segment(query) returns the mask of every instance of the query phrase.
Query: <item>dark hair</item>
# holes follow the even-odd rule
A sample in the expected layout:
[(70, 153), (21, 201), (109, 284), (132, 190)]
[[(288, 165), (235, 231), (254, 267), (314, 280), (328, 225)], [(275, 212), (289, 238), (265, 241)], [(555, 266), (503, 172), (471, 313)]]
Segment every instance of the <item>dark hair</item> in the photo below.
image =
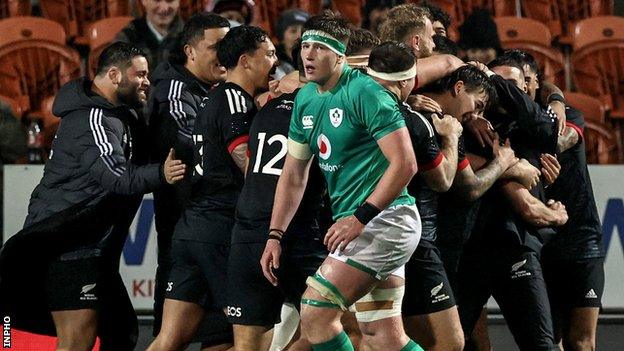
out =
[(453, 90), (453, 88), (458, 81), (462, 81), (466, 88), (466, 92), (472, 92), (481, 89), (483, 89), (488, 96), (488, 105), (491, 105), (497, 99), (496, 91), (486, 74), (476, 67), (469, 65), (463, 65), (450, 74), (438, 80), (423, 87), (419, 91), (423, 92), (442, 93)]
[(511, 49), (513, 50), (508, 50), (504, 52), (502, 56), (507, 57), (516, 61), (524, 68), (524, 65), (528, 65), (531, 71), (532, 71), (539, 75), (540, 73), (539, 68), (537, 62), (533, 56), (529, 53), (518, 49)]
[(356, 54), (364, 50), (369, 50), (376, 46), (380, 44), (380, 39), (374, 34), (368, 30), (359, 28), (352, 30), (351, 35), (349, 40), (349, 44), (346, 51), (346, 55), (348, 56)]
[(440, 54), (450, 54), (458, 57), (459, 47), (454, 41), (449, 38), (442, 35), (437, 34), (433, 36), (433, 39), (435, 46), (434, 52)]
[(424, 30), (427, 18), (431, 20), (431, 15), (427, 9), (413, 4), (404, 4), (392, 8), (388, 13), (387, 19), (382, 23), (379, 29), (380, 37), (382, 41), (394, 41), (403, 42), (407, 40), (408, 36), (412, 35), (415, 31), (422, 31)]
[(376, 46), (370, 53), (368, 63), (368, 67), (378, 72), (391, 73), (404, 71), (410, 69), (416, 61), (416, 58), (412, 49), (407, 46), (406, 44), (392, 41), (388, 41)]
[(99, 57), (97, 65), (96, 76), (107, 72), (110, 67), (116, 66), (123, 70), (131, 66), (131, 61), (134, 57), (141, 56), (145, 57), (145, 53), (133, 45), (125, 42), (116, 42), (106, 47), (102, 52)]
[(324, 10), (321, 14), (311, 17), (304, 25), (304, 32), (307, 30), (319, 30), (329, 34), (342, 43), (347, 47), (348, 47), (351, 34), (350, 26), (346, 19), (344, 18), (338, 13), (333, 12), (329, 10)]
[(518, 68), (523, 75), (524, 77), (524, 73), (523, 64), (514, 57), (507, 55), (501, 55), (503, 56), (499, 56), (488, 64), (488, 68), (492, 69), (496, 67), (505, 66)]
[(221, 41), (217, 42), (217, 56), (221, 64), (227, 69), (231, 69), (237, 66), (240, 56), (244, 54), (250, 54), (257, 50), (262, 42), (268, 39), (268, 35), (265, 31), (258, 27), (246, 25), (241, 25), (230, 30)]
[(366, 0), (365, 5), (362, 10), (363, 12), (363, 17), (362, 28), (366, 28), (372, 30), (370, 21), (369, 16), (370, 18), (370, 13), (374, 10), (380, 10), (389, 9), (396, 6), (404, 3), (404, 0)]
[(499, 54), (502, 52), (500, 40), (498, 33), (496, 24), (489, 11), (482, 9), (476, 9), (464, 22), (459, 28), (460, 38), (458, 44), (463, 49), (481, 49), (494, 48)]
[(291, 50), (291, 57), (292, 57), (295, 64), (296, 64), (295, 69), (299, 71), (299, 75), (301, 76), (305, 76), (305, 72), (304, 71), (305, 69), (301, 55), (301, 40), (299, 37), (294, 43), (293, 47)]
[(183, 29), (178, 36), (176, 40), (176, 48), (171, 53), (168, 60), (172, 63), (182, 65), (186, 63), (187, 58), (183, 48), (187, 45), (195, 46), (195, 45), (204, 38), (204, 31), (208, 29), (219, 28), (229, 28), (230, 26), (229, 21), (223, 17), (211, 12), (209, 13), (204, 12), (193, 15), (185, 24)]
[(420, 5), (421, 6), (429, 11), (431, 15), (431, 21), (434, 22), (439, 21), (447, 31), (451, 23), (451, 18), (449, 14), (444, 11), (439, 7), (424, 0)]

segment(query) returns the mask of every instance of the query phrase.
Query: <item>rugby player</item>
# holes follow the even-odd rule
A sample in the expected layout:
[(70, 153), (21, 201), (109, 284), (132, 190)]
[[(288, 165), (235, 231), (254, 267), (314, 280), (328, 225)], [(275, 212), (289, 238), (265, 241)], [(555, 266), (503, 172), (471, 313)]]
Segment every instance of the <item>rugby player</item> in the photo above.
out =
[[(342, 328), (340, 317), (354, 302), (363, 336), (363, 348), (375, 349), (420, 350), (419, 346), (405, 335), (400, 318), (400, 307), (404, 285), (403, 279), (390, 275), (402, 269), (416, 247), (420, 236), (420, 220), (412, 197), (408, 195), (405, 187), (416, 171), (416, 163), (405, 124), (397, 105), (396, 97), (364, 74), (346, 66), (345, 53), (350, 31), (345, 20), (329, 12), (311, 18), (306, 24), (302, 40), (302, 55), (306, 77), (310, 82), (301, 89), (295, 100), (289, 135), (288, 153), (277, 187), (268, 239), (261, 262), (264, 274), (271, 283), (279, 284), (274, 272), (281, 265), (281, 240), (298, 207), (306, 186), (307, 171), (314, 155), (318, 157), (318, 162), (327, 182), (335, 222), (323, 239), (331, 254), (316, 273), (307, 280), (308, 286), (301, 300), (302, 333), (312, 344), (313, 350), (353, 350), (353, 346)], [(413, 88), (415, 73), (414, 61), (404, 88), (408, 93)]]
[[(161, 64), (152, 74), (152, 88), (148, 102), (149, 132), (151, 136), (150, 152), (152, 160), (164, 160), (170, 148), (174, 148), (176, 156), (184, 162), (190, 170), (194, 166), (193, 157), (194, 149), (192, 135), (194, 124), (201, 104), (207, 97), (214, 84), (225, 80), (225, 70), (217, 61), (216, 43), (223, 38), (229, 29), (229, 22), (222, 17), (211, 13), (202, 13), (193, 16), (186, 23), (178, 39), (177, 51), (171, 53), (168, 62)], [(160, 328), (167, 279), (171, 264), (171, 242), (175, 226), (180, 217), (185, 201), (190, 195), (190, 172), (184, 181), (173, 187), (164, 187), (154, 192), (154, 209), (158, 248), (158, 261), (154, 297), (154, 325), (153, 332), (156, 336)]]
[[(228, 257), (236, 203), (242, 185), (247, 162), (247, 147), (250, 123), (256, 111), (252, 96), (268, 85), (269, 74), (274, 68), (276, 61), (275, 48), (265, 32), (259, 28), (250, 26), (240, 26), (229, 31), (217, 45), (218, 61), (227, 69), (227, 80), (211, 93), (207, 101), (203, 102), (195, 123), (193, 136), (196, 146), (195, 182), (192, 191), (192, 195), (175, 229), (172, 245), (172, 255), (173, 263), (167, 284), (162, 329), (148, 350), (179, 350), (191, 341), (203, 316), (206, 311), (225, 311), (227, 306), (225, 283)], [(224, 323), (214, 323), (214, 330), (209, 333), (215, 337), (211, 346), (226, 348), (232, 341), (231, 327)], [(221, 322), (225, 322), (225, 315), (221, 315)]]

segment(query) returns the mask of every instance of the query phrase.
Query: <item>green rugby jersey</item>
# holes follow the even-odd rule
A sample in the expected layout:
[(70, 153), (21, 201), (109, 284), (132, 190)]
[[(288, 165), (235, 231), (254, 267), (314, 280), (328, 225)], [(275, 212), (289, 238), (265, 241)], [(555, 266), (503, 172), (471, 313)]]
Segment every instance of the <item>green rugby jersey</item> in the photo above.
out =
[[(398, 107), (396, 98), (388, 91), (368, 76), (357, 70), (345, 67), (338, 83), (332, 90), (322, 93), (317, 90), (318, 85), (314, 83), (307, 83), (296, 96), (290, 125), (289, 138), (297, 143), (308, 145), (312, 154), (316, 155), (320, 167), (326, 179), (335, 220), (351, 215), (372, 193), (389, 164), (376, 142), (380, 138), (405, 126), (405, 122)], [(414, 204), (414, 200), (404, 188), (400, 195), (390, 205)]]

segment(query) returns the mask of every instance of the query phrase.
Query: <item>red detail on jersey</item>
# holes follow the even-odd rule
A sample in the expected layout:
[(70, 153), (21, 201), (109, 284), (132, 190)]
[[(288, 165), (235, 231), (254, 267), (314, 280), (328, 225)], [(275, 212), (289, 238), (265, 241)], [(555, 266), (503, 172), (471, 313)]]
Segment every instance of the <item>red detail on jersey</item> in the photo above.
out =
[(247, 135), (243, 135), (234, 139), (228, 146), (228, 152), (231, 154), (237, 146), (241, 145), (239, 144), (247, 143), (249, 139), (249, 136)]
[(444, 155), (441, 151), (433, 161), (423, 165), (419, 164), (419, 171), (424, 171), (422, 172), (428, 171), (434, 169), (441, 164), (441, 163), (444, 159)]
[(457, 172), (459, 172), (463, 170), (469, 166), (470, 164), (470, 162), (468, 158), (464, 158), (458, 165), (457, 168)]
[(566, 122), (566, 126), (567, 126), (575, 130), (578, 134), (580, 138), (584, 138), (583, 131), (580, 127), (570, 122)]
[(322, 140), (321, 139), (321, 144), (319, 150), (321, 154), (325, 154), (327, 151), (327, 144)]

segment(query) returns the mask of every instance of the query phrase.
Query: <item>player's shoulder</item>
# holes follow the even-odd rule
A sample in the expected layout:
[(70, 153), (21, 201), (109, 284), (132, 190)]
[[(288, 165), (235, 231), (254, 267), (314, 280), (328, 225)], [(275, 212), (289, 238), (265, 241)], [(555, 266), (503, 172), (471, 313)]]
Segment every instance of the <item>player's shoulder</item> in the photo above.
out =
[(245, 90), (235, 83), (227, 82), (220, 85), (209, 93), (207, 105), (210, 109), (215, 109), (220, 113), (233, 115), (252, 111), (254, 103), (253, 99)]
[(428, 112), (415, 110), (408, 104), (404, 102), (399, 104), (399, 108), (402, 113), (405, 120), (406, 120), (406, 124), (409, 130), (419, 135), (431, 137), (435, 136), (435, 130), (431, 120), (432, 114)]

